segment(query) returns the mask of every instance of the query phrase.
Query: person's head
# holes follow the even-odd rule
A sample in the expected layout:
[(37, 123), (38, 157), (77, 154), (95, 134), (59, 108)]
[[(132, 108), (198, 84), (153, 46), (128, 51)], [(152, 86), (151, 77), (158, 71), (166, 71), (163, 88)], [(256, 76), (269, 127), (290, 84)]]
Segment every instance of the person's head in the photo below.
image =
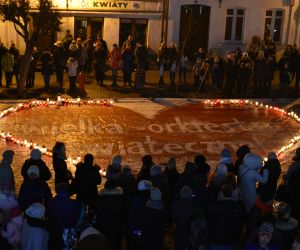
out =
[(153, 165), (150, 170), (150, 175), (153, 177), (154, 176), (162, 173), (162, 167), (159, 165)]
[(146, 167), (149, 168), (154, 165), (154, 163), (151, 155), (144, 155), (142, 158), (143, 167), (144, 166)]
[(66, 34), (70, 34), (71, 33), (69, 29), (67, 29), (66, 32)]
[(243, 58), (246, 59), (249, 57), (247, 52), (244, 52), (242, 55)]
[(107, 168), (106, 173), (106, 177), (107, 181), (112, 180), (116, 180), (120, 177), (121, 169), (114, 167), (116, 166), (110, 165)]
[(15, 48), (16, 46), (15, 42), (13, 41), (11, 41), (11, 48)]
[(167, 164), (167, 168), (170, 170), (176, 169), (176, 158), (175, 157), (171, 157), (168, 161)]
[(269, 152), (267, 156), (268, 160), (273, 160), (277, 159), (277, 155), (276, 152)]
[(245, 144), (245, 145), (240, 146), (236, 152), (236, 155), (239, 159), (243, 159), (246, 154), (249, 153), (250, 153), (250, 149), (248, 145)]
[(82, 41), (81, 38), (77, 38), (77, 45), (80, 46), (82, 45)]
[(77, 44), (76, 40), (72, 40), (71, 45), (73, 46), (77, 45)]
[(138, 41), (137, 43), (137, 47), (140, 48), (143, 46), (142, 42)]
[(38, 167), (39, 166), (33, 165), (29, 167), (27, 171), (27, 174), (28, 178), (32, 180), (37, 179), (40, 177), (40, 171)]
[(265, 55), (264, 57), (264, 51), (259, 51), (258, 58), (259, 59), (261, 60), (264, 59)]
[(200, 47), (198, 51), (200, 52), (198, 53), (204, 53), (205, 52), (204, 48)]
[(57, 142), (56, 142), (52, 150), (53, 155), (54, 159), (56, 157), (64, 159), (66, 159), (66, 148), (64, 143), (59, 141)]
[(175, 43), (171, 43), (170, 47), (174, 49), (176, 48), (176, 44)]
[(100, 40), (97, 39), (94, 44), (94, 45), (96, 48), (100, 48), (102, 45), (100, 41)]
[(42, 158), (42, 154), (40, 150), (38, 149), (34, 149), (31, 151), (30, 158), (33, 160), (40, 160)]
[(13, 150), (5, 150), (2, 155), (4, 161), (8, 162), (10, 165), (13, 161), (13, 159), (15, 154)]
[(271, 223), (263, 222), (263, 223), (260, 227), (258, 232), (258, 236), (259, 246), (263, 248), (264, 248), (268, 247), (271, 241), (274, 229), (274, 227)]
[(128, 41), (133, 41), (133, 36), (130, 34), (128, 37)]
[(93, 165), (94, 158), (92, 154), (86, 154), (84, 157), (84, 162), (85, 164), (91, 166), (89, 165)]
[(57, 47), (62, 47), (63, 45), (62, 41), (58, 40), (59, 41), (56, 41), (54, 45)]
[(112, 50), (116, 50), (118, 46), (116, 45), (118, 44), (113, 44), (112, 46)]

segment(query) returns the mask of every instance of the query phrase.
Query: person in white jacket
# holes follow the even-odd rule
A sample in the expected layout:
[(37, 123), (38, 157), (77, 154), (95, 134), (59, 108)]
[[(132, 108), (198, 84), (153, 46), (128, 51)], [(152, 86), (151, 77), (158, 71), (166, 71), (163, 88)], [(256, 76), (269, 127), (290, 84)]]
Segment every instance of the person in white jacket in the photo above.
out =
[(257, 195), (256, 190), (256, 186), (257, 182), (266, 183), (268, 179), (268, 170), (264, 170), (262, 175), (258, 172), (261, 167), (262, 167), (263, 163), (262, 158), (253, 153), (249, 153), (244, 156), (243, 162), (239, 169), (239, 187), (240, 191), (241, 199), (246, 209), (246, 212), (249, 213), (255, 204), (256, 199)]

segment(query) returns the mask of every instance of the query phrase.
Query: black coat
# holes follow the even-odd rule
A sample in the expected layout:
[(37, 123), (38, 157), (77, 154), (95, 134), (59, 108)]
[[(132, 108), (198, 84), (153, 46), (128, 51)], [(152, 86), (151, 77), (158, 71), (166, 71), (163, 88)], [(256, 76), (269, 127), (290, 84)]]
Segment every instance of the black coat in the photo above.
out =
[(28, 178), (27, 173), (28, 170), (30, 166), (35, 165), (39, 168), (40, 174), (40, 179), (44, 181), (49, 181), (52, 175), (51, 174), (49, 170), (49, 169), (46, 164), (42, 159), (36, 160), (34, 160), (30, 158), (30, 159), (25, 160), (25, 161), (22, 167), (21, 171), (21, 175), (26, 179)]
[(146, 207), (144, 210), (142, 220), (142, 225), (143, 223), (142, 230), (142, 235), (143, 249), (141, 250), (164, 250), (163, 246), (164, 232), (167, 226), (167, 211), (164, 209), (157, 209)]
[(218, 200), (213, 208), (210, 210), (209, 215), (208, 223), (210, 228), (210, 236), (211, 242), (215, 244), (220, 245), (234, 244), (239, 238), (241, 230), (242, 210), (241, 206), (237, 203), (229, 199), (222, 200)]
[(300, 169), (298, 169), (290, 176), (288, 184), (289, 184), (289, 196), (290, 202), (289, 204), (291, 208), (292, 214), (291, 212), (292, 217), (293, 217), (299, 221), (300, 221), (300, 201), (299, 197), (300, 189)]
[(70, 171), (67, 169), (67, 165), (65, 161), (65, 160), (55, 157), (53, 159), (53, 166), (55, 174), (55, 184), (64, 183), (69, 183), (69, 180), (72, 179), (72, 175)]
[(180, 176), (180, 175), (176, 168), (175, 168), (171, 170), (167, 168), (166, 167), (164, 173), (168, 180), (169, 189), (170, 197), (170, 201), (175, 201), (176, 199), (176, 184), (178, 183)]
[(166, 207), (169, 207), (170, 203), (170, 199), (169, 186), (167, 177), (162, 173), (161, 173), (154, 176), (152, 176), (152, 185), (160, 190), (162, 195), (162, 199)]
[(121, 187), (114, 188), (110, 188), (109, 184), (110, 183), (106, 182), (105, 187), (99, 194), (96, 200), (95, 208), (95, 212), (96, 216), (95, 226), (108, 240), (112, 246), (112, 250), (120, 250), (121, 242), (123, 234), (125, 215), (124, 209), (124, 205), (123, 192)]
[(253, 70), (253, 77), (254, 81), (264, 81), (266, 76), (266, 61), (265, 59), (259, 60), (261, 59), (257, 59), (254, 61)]
[(173, 202), (171, 211), (173, 220), (174, 220), (176, 226), (175, 237), (175, 250), (179, 250), (186, 249), (187, 244), (190, 231), (191, 223), (193, 218), (194, 212), (194, 204), (192, 200), (188, 201), (184, 200), (178, 200), (178, 201)]
[(23, 211), (25, 211), (31, 204), (36, 203), (41, 203), (45, 205), (52, 197), (52, 194), (50, 189), (48, 185), (45, 181), (38, 179), (30, 180), (32, 179), (27, 179), (26, 181), (25, 179), (21, 185), (19, 193), (18, 201)]
[(68, 194), (59, 194), (52, 199), (48, 201), (46, 209), (46, 215), (49, 220), (49, 230), (50, 236), (49, 245), (50, 249), (61, 250), (63, 249), (63, 243), (62, 234), (64, 228), (75, 228), (77, 222), (79, 218), (80, 212), (80, 205), (77, 201), (70, 199)]
[(100, 168), (96, 166), (84, 164), (85, 163), (79, 163), (76, 167), (75, 177), (72, 182), (75, 186), (75, 190), (74, 190), (77, 194), (77, 199), (81, 201), (86, 204), (94, 206), (93, 205), (97, 197), (98, 191), (98, 187), (97, 187), (101, 182), (101, 176), (99, 172)]

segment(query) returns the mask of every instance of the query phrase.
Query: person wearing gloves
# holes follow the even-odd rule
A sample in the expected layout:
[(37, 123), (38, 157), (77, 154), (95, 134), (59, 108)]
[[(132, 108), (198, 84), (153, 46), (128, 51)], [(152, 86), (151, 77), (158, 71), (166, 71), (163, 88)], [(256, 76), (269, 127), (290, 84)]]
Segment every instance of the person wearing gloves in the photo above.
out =
[(252, 208), (254, 207), (257, 195), (256, 190), (256, 184), (257, 182), (266, 183), (268, 180), (268, 171), (267, 169), (263, 170), (263, 172), (261, 176), (259, 172), (258, 172), (262, 166), (263, 164), (262, 158), (253, 153), (247, 153), (244, 158), (242, 164), (239, 168), (239, 186), (242, 203), (244, 204), (247, 213), (250, 213)]

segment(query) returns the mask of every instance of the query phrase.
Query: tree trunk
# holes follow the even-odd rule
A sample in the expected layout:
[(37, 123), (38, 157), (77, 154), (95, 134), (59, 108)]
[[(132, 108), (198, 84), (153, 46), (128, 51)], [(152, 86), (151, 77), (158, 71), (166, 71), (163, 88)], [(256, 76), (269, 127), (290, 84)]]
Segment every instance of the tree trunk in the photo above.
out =
[(18, 94), (20, 98), (21, 96), (22, 98), (25, 85), (27, 79), (27, 75), (29, 70), (30, 64), (31, 59), (34, 46), (32, 42), (31, 41), (27, 41), (29, 42), (26, 42), (25, 54), (21, 57), (20, 68), (20, 78), (18, 84), (17, 82)]

